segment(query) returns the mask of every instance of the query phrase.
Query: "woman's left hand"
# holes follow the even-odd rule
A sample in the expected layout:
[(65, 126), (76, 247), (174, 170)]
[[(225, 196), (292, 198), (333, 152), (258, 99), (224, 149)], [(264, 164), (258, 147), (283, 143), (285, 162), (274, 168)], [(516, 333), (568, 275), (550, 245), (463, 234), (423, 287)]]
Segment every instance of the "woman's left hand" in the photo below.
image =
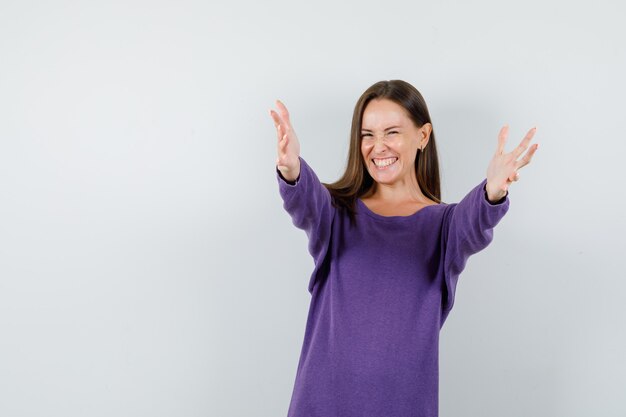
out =
[(488, 198), (492, 202), (502, 199), (506, 194), (511, 183), (519, 179), (519, 174), (517, 171), (529, 163), (538, 147), (535, 142), (523, 158), (518, 161), (518, 159), (529, 146), (531, 140), (536, 132), (536, 128), (531, 128), (524, 138), (516, 148), (511, 153), (505, 153), (504, 149), (509, 128), (506, 124), (500, 131), (498, 141), (498, 147), (487, 169), (487, 178), (486, 189)]

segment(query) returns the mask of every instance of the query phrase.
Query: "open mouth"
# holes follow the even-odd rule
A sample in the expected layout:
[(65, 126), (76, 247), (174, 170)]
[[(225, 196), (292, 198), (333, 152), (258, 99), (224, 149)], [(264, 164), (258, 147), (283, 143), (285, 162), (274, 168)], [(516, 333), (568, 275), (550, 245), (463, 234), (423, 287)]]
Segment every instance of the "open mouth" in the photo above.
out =
[(382, 170), (386, 169), (395, 163), (398, 159), (397, 157), (391, 157), (393, 158), (376, 159), (372, 159), (372, 161), (377, 168)]

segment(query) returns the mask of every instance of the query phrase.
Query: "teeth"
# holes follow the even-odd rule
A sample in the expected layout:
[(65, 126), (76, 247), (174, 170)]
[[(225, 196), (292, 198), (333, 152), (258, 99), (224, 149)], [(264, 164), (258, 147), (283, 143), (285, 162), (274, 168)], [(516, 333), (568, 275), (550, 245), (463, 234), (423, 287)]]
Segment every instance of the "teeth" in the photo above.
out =
[(376, 166), (380, 167), (384, 167), (389, 165), (393, 163), (398, 159), (396, 158), (389, 158), (385, 159), (374, 159), (374, 162)]

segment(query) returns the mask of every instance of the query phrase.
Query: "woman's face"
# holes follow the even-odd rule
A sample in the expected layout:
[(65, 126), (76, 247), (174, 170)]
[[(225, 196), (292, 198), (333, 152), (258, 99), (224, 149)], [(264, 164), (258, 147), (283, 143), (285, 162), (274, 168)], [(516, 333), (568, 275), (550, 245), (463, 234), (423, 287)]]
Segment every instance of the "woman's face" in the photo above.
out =
[(407, 112), (403, 107), (388, 99), (373, 99), (367, 105), (363, 114), (361, 133), (361, 150), (368, 172), (377, 183), (392, 184), (400, 180), (407, 181), (416, 175), (414, 165), (418, 148), (425, 146), (428, 140), (431, 127), (429, 123), (424, 124), (421, 128), (417, 128), (409, 117)]

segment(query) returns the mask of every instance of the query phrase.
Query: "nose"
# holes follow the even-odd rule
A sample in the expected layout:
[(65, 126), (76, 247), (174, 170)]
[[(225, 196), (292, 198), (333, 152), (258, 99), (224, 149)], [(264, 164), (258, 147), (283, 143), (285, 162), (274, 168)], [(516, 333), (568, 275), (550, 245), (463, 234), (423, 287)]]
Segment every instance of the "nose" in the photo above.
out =
[(374, 137), (374, 143), (373, 147), (375, 152), (376, 151), (383, 150), (387, 148), (387, 144), (386, 137), (383, 133), (383, 135), (378, 135)]

